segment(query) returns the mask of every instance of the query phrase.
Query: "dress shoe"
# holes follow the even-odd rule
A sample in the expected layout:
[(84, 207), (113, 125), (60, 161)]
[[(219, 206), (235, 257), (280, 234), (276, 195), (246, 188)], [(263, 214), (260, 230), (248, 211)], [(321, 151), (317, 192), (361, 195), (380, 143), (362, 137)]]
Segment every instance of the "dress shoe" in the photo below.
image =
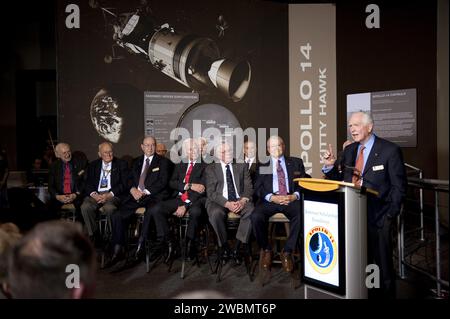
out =
[(228, 261), (230, 257), (231, 254), (228, 247), (219, 247), (219, 258), (222, 264), (225, 265)]
[(291, 273), (293, 270), (293, 262), (291, 254), (289, 253), (284, 252), (284, 250), (280, 253), (280, 257), (281, 261), (283, 267), (286, 272)]
[(137, 261), (142, 261), (145, 255), (145, 244), (143, 243), (139, 243), (136, 250), (135, 255), (135, 260)]
[(153, 262), (154, 261), (160, 257), (161, 257), (163, 249), (161, 244), (160, 243), (156, 243), (158, 244), (154, 244), (150, 249), (149, 256), (149, 262)]
[(164, 243), (162, 246), (162, 253), (165, 257), (165, 263), (167, 263), (173, 258), (175, 258), (175, 252), (173, 248), (174, 247), (172, 243), (169, 241), (168, 243)]
[(236, 265), (241, 265), (242, 263), (242, 258), (239, 250), (234, 250), (232, 256), (233, 254), (233, 258)]
[(185, 252), (186, 261), (194, 261), (197, 255), (197, 246), (195, 242), (190, 240), (186, 246), (186, 254)]
[(264, 270), (269, 270), (271, 269), (272, 259), (272, 250), (264, 250), (262, 249), (260, 253), (260, 258), (262, 262), (262, 266)]
[(116, 245), (114, 248), (114, 250), (112, 258), (105, 264), (104, 268), (108, 268), (111, 267), (117, 263), (124, 258), (124, 253), (121, 245)]

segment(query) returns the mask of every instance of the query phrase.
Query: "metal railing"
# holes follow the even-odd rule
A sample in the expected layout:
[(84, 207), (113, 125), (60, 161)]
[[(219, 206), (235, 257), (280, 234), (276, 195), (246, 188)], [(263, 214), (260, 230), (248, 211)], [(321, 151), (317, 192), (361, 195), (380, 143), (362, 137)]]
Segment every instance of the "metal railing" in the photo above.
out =
[[(418, 173), (419, 177), (408, 176), (408, 187), (419, 189), (420, 195), (419, 203), (420, 207), (420, 227), (407, 232), (405, 232), (405, 216), (404, 206), (402, 206), (402, 212), (398, 218), (399, 231), (398, 234), (398, 250), (399, 274), (402, 279), (406, 278), (405, 273), (405, 266), (409, 267), (427, 276), (436, 282), (436, 293), (437, 297), (443, 297), (442, 285), (449, 287), (449, 282), (441, 278), (441, 257), (440, 226), (439, 203), (439, 193), (449, 193), (449, 180), (425, 179), (422, 178), (422, 170), (416, 168), (408, 164), (404, 165), (412, 169)], [(406, 262), (405, 255), (405, 234), (414, 231), (420, 230), (420, 240), (424, 242), (424, 220), (423, 191), (426, 190), (430, 190), (434, 192), (434, 217), (435, 239), (435, 257), (436, 269), (435, 274), (422, 269), (410, 263)]]

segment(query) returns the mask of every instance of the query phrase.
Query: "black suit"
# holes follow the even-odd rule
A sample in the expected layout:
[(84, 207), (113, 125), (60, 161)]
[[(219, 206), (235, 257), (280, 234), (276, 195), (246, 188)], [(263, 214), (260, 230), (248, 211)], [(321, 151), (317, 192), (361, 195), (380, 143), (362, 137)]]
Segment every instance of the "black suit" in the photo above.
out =
[[(297, 245), (298, 237), (300, 233), (301, 215), (301, 208), (299, 200), (293, 201), (287, 205), (281, 205), (271, 202), (269, 202), (265, 199), (266, 195), (274, 193), (273, 187), (272, 158), (268, 164), (261, 164), (257, 171), (256, 186), (256, 191), (261, 203), (257, 205), (251, 217), (254, 233), (259, 246), (263, 249), (268, 250), (272, 250), (268, 241), (268, 221), (270, 217), (276, 213), (280, 212), (284, 213), (290, 222), (290, 234), (284, 249), (287, 252), (293, 252)], [(302, 159), (291, 157), (284, 157), (285, 161), (288, 179), (288, 189), (289, 193), (300, 192), (300, 187), (297, 182), (293, 182), (294, 178), (298, 178), (305, 177), (305, 171)]]
[(123, 195), (127, 190), (128, 167), (125, 161), (115, 158), (114, 157), (111, 163), (110, 180), (111, 187), (108, 191), (113, 193), (114, 197), (110, 198), (103, 204), (98, 204), (90, 195), (91, 193), (98, 192), (100, 184), (100, 178), (103, 173), (102, 169), (103, 163), (102, 159), (100, 158), (89, 164), (87, 171), (87, 176), (85, 190), (84, 189), (85, 197), (83, 203), (81, 206), (81, 212), (87, 228), (89, 236), (93, 236), (97, 232), (98, 228), (96, 220), (96, 212), (99, 207), (102, 206), (105, 213), (109, 216), (115, 211), (120, 203), (119, 197)]
[[(122, 160), (117, 158), (113, 158), (111, 165), (111, 188), (109, 191), (113, 192), (115, 196), (123, 196), (127, 191), (128, 167), (126, 162)], [(100, 158), (89, 164), (87, 171), (86, 185), (84, 191), (84, 196), (89, 196), (93, 192), (97, 192), (99, 186), (100, 180), (100, 176), (102, 172), (102, 159)]]
[[(55, 214), (59, 210), (63, 204), (56, 199), (56, 195), (64, 195), (64, 180), (65, 164), (60, 158), (51, 165), (49, 172), (48, 189), (50, 196), (50, 201), (49, 203), (51, 212)], [(82, 194), (84, 189), (85, 175), (85, 166), (80, 162), (72, 158), (69, 162), (68, 161), (71, 174), (71, 192), (77, 195), (73, 203), (77, 210), (78, 211), (81, 205), (83, 197)]]
[(131, 188), (138, 187), (141, 173), (144, 163), (144, 156), (141, 156), (134, 160), (131, 171), (129, 175), (127, 191), (123, 197), (121, 209), (112, 215), (112, 224), (113, 232), (112, 243), (122, 245), (125, 243), (125, 232), (132, 216), (134, 216), (136, 209), (140, 207), (145, 207), (147, 211), (154, 204), (166, 198), (168, 193), (167, 188), (169, 177), (169, 173), (168, 160), (156, 154), (154, 154), (145, 178), (145, 189), (149, 191), (151, 195), (146, 195), (137, 202), (130, 193)]
[(254, 191), (255, 190), (252, 197), (252, 200), (255, 205), (257, 204), (259, 200), (256, 190), (256, 185), (257, 171), (259, 167), (259, 163), (256, 158), (253, 161), (250, 166), (248, 163), (246, 165), (249, 171), (250, 176), (252, 183)]
[[(395, 275), (393, 270), (391, 232), (393, 218), (399, 214), (402, 202), (406, 192), (406, 184), (407, 182), (402, 153), (400, 147), (393, 143), (375, 136), (375, 140), (362, 173), (363, 181), (362, 186), (375, 190), (379, 193), (378, 197), (368, 194), (367, 201), (368, 229), (368, 241), (369, 245), (368, 253), (369, 263), (374, 262), (379, 266), (382, 277), (382, 290), (392, 296), (395, 286)], [(359, 143), (352, 143), (345, 148), (342, 159), (341, 173), (334, 167), (330, 172), (326, 173), (327, 178), (352, 182), (352, 178), (353, 170), (347, 167), (355, 167)]]
[[(176, 191), (176, 197), (156, 204), (147, 212), (145, 216), (141, 242), (147, 238), (149, 225), (150, 216), (153, 216), (156, 226), (157, 235), (158, 241), (168, 240), (169, 230), (168, 217), (174, 213), (179, 206), (185, 205), (189, 210), (189, 222), (187, 232), (187, 239), (194, 240), (201, 216), (205, 211), (205, 196), (206, 192), (200, 193), (191, 190), (187, 190), (190, 203), (187, 204), (181, 200), (181, 196), (185, 191), (185, 179), (189, 164), (182, 161), (174, 166), (174, 170), (169, 185), (172, 190)], [(194, 164), (189, 180), (189, 183), (201, 184), (205, 186), (205, 176), (204, 172), (207, 165), (199, 161)]]

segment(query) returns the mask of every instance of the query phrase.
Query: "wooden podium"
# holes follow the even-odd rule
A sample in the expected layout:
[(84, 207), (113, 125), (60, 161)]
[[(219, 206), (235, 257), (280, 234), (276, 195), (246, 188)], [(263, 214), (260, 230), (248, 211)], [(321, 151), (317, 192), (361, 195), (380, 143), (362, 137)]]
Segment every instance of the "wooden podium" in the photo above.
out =
[(305, 289), (305, 299), (324, 298), (361, 299), (367, 298), (366, 276), (367, 256), (367, 208), (366, 193), (377, 194), (372, 190), (358, 188), (352, 183), (310, 178), (294, 179), (302, 188), (301, 198), (302, 202), (303, 257), (302, 278)]

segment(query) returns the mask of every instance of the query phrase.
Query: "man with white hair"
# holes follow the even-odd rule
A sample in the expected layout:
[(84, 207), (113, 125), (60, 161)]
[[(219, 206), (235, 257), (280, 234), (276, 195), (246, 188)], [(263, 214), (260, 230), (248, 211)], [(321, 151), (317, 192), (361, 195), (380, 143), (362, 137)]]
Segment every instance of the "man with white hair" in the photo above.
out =
[(87, 177), (85, 191), (85, 197), (81, 207), (81, 212), (90, 238), (94, 243), (98, 243), (100, 239), (100, 235), (98, 230), (97, 215), (98, 208), (102, 207), (105, 214), (110, 218), (111, 214), (117, 209), (120, 203), (120, 197), (127, 193), (127, 188), (128, 167), (126, 162), (114, 157), (113, 147), (110, 142), (104, 142), (98, 145), (98, 159), (90, 163), (87, 170)]
[(208, 140), (204, 137), (200, 137), (196, 139), (196, 140), (199, 146), (201, 155), (201, 158), (204, 163), (209, 164), (213, 162), (214, 161), (214, 157), (210, 155), (208, 144)]
[[(239, 248), (241, 243), (248, 244), (252, 228), (250, 217), (254, 207), (252, 202), (253, 188), (248, 168), (245, 163), (237, 163), (233, 162), (233, 150), (230, 144), (224, 142), (217, 146), (215, 152), (215, 157), (219, 160), (206, 168), (207, 192), (207, 196), (206, 207), (210, 222), (216, 232), (219, 249), (219, 256), (226, 260), (231, 252), (236, 263), (240, 263)], [(236, 245), (233, 252), (229, 250), (226, 222), (229, 211), (240, 216), (240, 220), (236, 236)]]
[(66, 143), (58, 143), (55, 148), (55, 153), (57, 160), (50, 166), (49, 173), (48, 189), (50, 196), (50, 209), (55, 213), (65, 204), (74, 204), (74, 205), (78, 213), (82, 200), (82, 195), (84, 184), (85, 168), (83, 164), (73, 159), (70, 145)]
[(293, 179), (306, 177), (304, 165), (302, 159), (294, 157), (288, 157), (284, 155), (285, 151), (285, 144), (282, 138), (278, 136), (271, 136), (267, 142), (267, 149), (270, 155), (270, 161), (267, 163), (261, 163), (260, 167), (257, 171), (256, 184), (255, 188), (260, 201), (256, 207), (251, 217), (253, 228), (257, 242), (261, 249), (260, 253), (261, 263), (264, 270), (270, 270), (272, 262), (273, 253), (271, 245), (268, 239), (268, 228), (269, 218), (277, 212), (282, 212), (289, 219), (290, 231), (288, 238), (280, 254), (280, 258), (285, 271), (291, 273), (294, 269), (292, 255), (298, 247), (298, 238), (300, 234), (301, 214), (300, 187)]
[(401, 204), (406, 192), (406, 174), (401, 150), (398, 145), (378, 137), (373, 132), (374, 123), (370, 114), (365, 112), (354, 112), (348, 120), (348, 128), (354, 142), (345, 147), (341, 162), (341, 172), (335, 166), (336, 158), (330, 145), (329, 150), (324, 153), (324, 166), (323, 171), (328, 179), (341, 180), (354, 183), (356, 187), (363, 187), (370, 188), (378, 192), (377, 196), (367, 195), (368, 243), (368, 263), (374, 263), (379, 266), (381, 277), (381, 289), (375, 289), (369, 290), (369, 296), (391, 298), (395, 296), (395, 274), (393, 266), (392, 253), (393, 249), (391, 233), (394, 221), (400, 212)]

